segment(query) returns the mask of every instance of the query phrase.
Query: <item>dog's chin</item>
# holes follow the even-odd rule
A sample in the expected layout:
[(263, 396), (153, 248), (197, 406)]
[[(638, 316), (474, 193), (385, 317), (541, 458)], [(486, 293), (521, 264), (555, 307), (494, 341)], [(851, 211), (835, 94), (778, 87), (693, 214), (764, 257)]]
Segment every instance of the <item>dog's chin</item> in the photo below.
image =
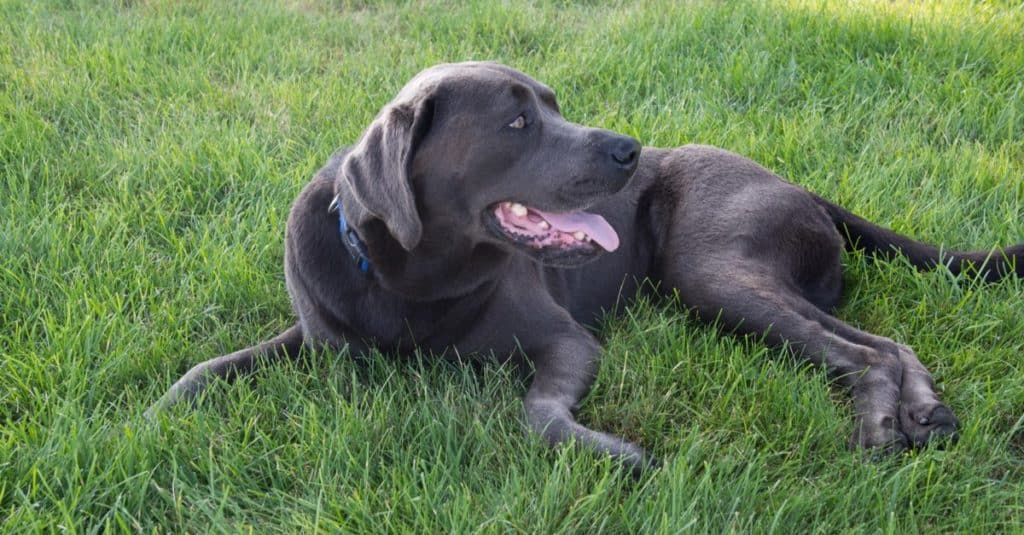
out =
[(491, 234), (516, 252), (527, 255), (542, 265), (554, 267), (572, 268), (581, 266), (596, 259), (607, 251), (593, 239), (580, 232), (564, 232), (549, 226), (545, 228), (516, 226), (501, 218), (499, 205), (494, 205), (483, 213), (484, 225)]
[(585, 250), (581, 248), (563, 249), (542, 249), (531, 256), (539, 263), (546, 266), (562, 268), (574, 268), (582, 266), (596, 259), (606, 252), (602, 249), (598, 247)]

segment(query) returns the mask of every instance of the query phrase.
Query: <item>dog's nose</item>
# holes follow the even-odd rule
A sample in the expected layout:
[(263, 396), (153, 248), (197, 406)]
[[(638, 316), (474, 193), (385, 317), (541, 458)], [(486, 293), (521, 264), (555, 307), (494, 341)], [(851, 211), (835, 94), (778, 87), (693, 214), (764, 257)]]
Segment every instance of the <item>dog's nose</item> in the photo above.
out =
[(630, 169), (635, 168), (641, 148), (640, 142), (632, 138), (624, 136), (616, 136), (611, 145), (611, 157), (617, 164), (623, 168)]

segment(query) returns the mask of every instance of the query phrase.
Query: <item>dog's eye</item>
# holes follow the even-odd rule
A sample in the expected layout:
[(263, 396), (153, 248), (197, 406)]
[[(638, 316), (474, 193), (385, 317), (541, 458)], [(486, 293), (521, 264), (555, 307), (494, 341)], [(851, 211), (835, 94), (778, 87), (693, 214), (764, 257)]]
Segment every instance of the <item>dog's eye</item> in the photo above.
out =
[(524, 115), (519, 115), (513, 122), (509, 123), (509, 127), (516, 129), (523, 129), (526, 125), (526, 120)]

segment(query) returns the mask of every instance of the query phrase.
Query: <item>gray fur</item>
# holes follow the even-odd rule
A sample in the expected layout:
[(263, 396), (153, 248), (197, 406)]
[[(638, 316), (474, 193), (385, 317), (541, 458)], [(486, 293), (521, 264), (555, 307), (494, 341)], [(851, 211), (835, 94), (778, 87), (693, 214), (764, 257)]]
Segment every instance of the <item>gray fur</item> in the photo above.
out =
[[(534, 370), (524, 402), (528, 427), (553, 445), (570, 441), (616, 457), (636, 472), (655, 462), (644, 449), (621, 438), (590, 429), (575, 420), (574, 412), (596, 376), (601, 349), (588, 327), (604, 312), (636, 295), (639, 280), (652, 279), (662, 293), (675, 292), (704, 319), (719, 319), (727, 329), (740, 333), (766, 333), (769, 344), (786, 344), (797, 354), (826, 367), (852, 393), (857, 420), (852, 443), (863, 448), (900, 449), (957, 433), (958, 421), (935, 393), (932, 378), (909, 347), (850, 327), (830, 314), (841, 295), (841, 249), (859, 245), (877, 254), (905, 253), (916, 266), (931, 267), (939, 262), (938, 250), (874, 225), (778, 177), (751, 161), (721, 149), (694, 145), (673, 149), (641, 148), (632, 138), (564, 121), (550, 88), (513, 69), (490, 62), (437, 65), (416, 76), (380, 114), (353, 149), (337, 152), (299, 196), (292, 209), (286, 232), (285, 273), (299, 323), (268, 343), (199, 364), (174, 385), (153, 409), (196, 397), (210, 377), (230, 378), (251, 371), (259, 355), (271, 359), (297, 355), (301, 346), (323, 346), (363, 354), (373, 345), (388, 353), (406, 354), (418, 347), (439, 355), (495, 355)], [(622, 245), (612, 253), (530, 250), (501, 237), (487, 222), (490, 206), (511, 200), (545, 211), (585, 210), (602, 215), (616, 230)], [(1024, 275), (1024, 248), (1019, 244), (1001, 254), (953, 253), (946, 257), (954, 271), (974, 261), (989, 280), (1007, 274)], [(334, 198), (366, 244), (373, 267), (369, 275), (360, 272), (340, 240), (337, 217), (330, 209)], [(530, 124), (521, 130), (507, 127), (522, 112)]]

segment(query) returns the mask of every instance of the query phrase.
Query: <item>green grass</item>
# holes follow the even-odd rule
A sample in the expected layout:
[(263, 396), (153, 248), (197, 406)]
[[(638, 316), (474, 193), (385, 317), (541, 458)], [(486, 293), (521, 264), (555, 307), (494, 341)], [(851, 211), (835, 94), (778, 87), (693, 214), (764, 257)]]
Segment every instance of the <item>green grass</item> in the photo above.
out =
[(199, 411), (176, 411), (149, 424), (140, 415), (189, 365), (271, 336), (293, 321), (281, 269), (283, 228), (291, 200), (336, 147), (353, 142), (378, 110), (415, 71), (444, 60), (495, 59), (515, 66), (555, 87), (568, 119), (633, 134), (648, 145), (714, 144), (749, 156), (782, 175), (900, 232), (952, 247), (983, 247), (1024, 241), (1024, 7), (993, 3), (737, 3), (474, 2), (386, 4), (341, 0), (183, 2), (168, 0), (107, 2), (0, 0), (0, 532), (237, 531), (672, 533), (682, 531), (1020, 532), (1024, 514), (1024, 285), (1019, 279), (988, 286), (847, 255), (847, 295), (839, 315), (854, 324), (914, 346), (965, 425), (959, 445), (869, 463), (845, 447), (852, 426), (846, 397), (830, 389), (823, 375), (755, 342), (724, 337), (661, 303), (646, 303), (607, 324), (602, 372), (579, 417), (587, 424), (637, 440), (668, 462), (664, 469), (633, 482), (607, 459), (571, 449), (550, 451), (522, 431), (519, 383), (510, 369), (381, 359), (359, 366), (343, 355), (319, 353), (310, 366), (275, 366), (254, 382), (214, 388)]

